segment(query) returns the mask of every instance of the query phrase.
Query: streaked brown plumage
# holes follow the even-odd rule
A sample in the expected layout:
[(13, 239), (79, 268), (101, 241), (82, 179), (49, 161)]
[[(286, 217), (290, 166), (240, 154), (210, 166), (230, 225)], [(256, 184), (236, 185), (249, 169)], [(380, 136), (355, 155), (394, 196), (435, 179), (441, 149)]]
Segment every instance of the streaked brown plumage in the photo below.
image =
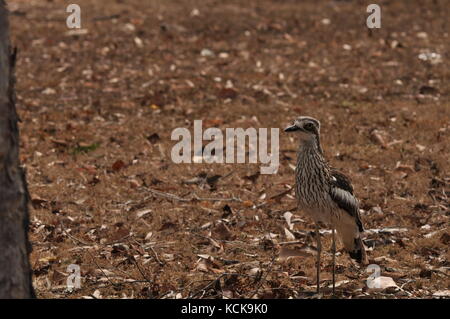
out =
[(319, 228), (319, 222), (324, 223), (332, 228), (333, 240), (333, 293), (335, 285), (335, 229), (345, 249), (353, 259), (363, 264), (367, 264), (367, 256), (360, 235), (364, 229), (360, 218), (358, 201), (353, 194), (353, 188), (349, 179), (343, 174), (331, 168), (324, 158), (320, 142), (320, 122), (310, 117), (303, 116), (296, 119), (292, 125), (285, 129), (286, 132), (296, 132), (300, 140), (300, 145), (297, 156), (297, 164), (295, 174), (295, 189), (299, 209), (303, 211), (315, 221), (316, 225), (318, 255), (317, 262), (317, 292), (320, 288), (320, 260), (321, 246)]

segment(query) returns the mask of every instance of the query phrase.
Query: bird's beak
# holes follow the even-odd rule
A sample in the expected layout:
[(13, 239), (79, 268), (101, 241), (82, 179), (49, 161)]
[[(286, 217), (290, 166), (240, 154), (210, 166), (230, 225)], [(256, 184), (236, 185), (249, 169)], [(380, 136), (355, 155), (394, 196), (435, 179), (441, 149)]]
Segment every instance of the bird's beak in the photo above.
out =
[(293, 132), (299, 130), (299, 127), (294, 124), (294, 125), (289, 126), (284, 129), (285, 132)]

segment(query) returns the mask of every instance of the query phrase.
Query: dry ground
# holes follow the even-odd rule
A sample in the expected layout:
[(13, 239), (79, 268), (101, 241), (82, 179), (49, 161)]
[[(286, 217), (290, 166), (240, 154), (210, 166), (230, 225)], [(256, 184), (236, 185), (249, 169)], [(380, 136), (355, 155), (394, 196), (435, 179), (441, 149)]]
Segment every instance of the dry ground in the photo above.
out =
[[(378, 1), (382, 8), (382, 29), (369, 31), (365, 25), (367, 1), (297, 1), (131, 0), (76, 0), (82, 10), (82, 33), (70, 33), (65, 24), (65, 6), (72, 1), (10, 0), (13, 40), (19, 51), (17, 70), (18, 109), (21, 117), (22, 160), (26, 168), (32, 202), (30, 234), (34, 249), (31, 258), (37, 295), (42, 298), (79, 298), (85, 296), (112, 298), (205, 298), (240, 297), (269, 298), (307, 297), (315, 285), (314, 255), (284, 258), (314, 244), (311, 221), (296, 209), (293, 194), (286, 191), (292, 186), (296, 141), (280, 132), (280, 169), (276, 175), (258, 175), (259, 166), (244, 164), (174, 164), (170, 158), (172, 130), (177, 127), (192, 128), (194, 119), (202, 119), (205, 127), (285, 127), (296, 115), (311, 115), (321, 120), (324, 152), (333, 165), (350, 175), (361, 203), (363, 221), (368, 231), (366, 241), (371, 262), (380, 266), (382, 275), (393, 278), (400, 289), (370, 290), (364, 284), (369, 273), (352, 263), (346, 253), (338, 254), (338, 296), (346, 298), (396, 298), (429, 297), (449, 291), (449, 233), (450, 38), (450, 9), (446, 0), (426, 1)], [(67, 266), (73, 264), (81, 265), (82, 289), (66, 291)], [(330, 234), (323, 232), (326, 249), (322, 265), (322, 286), (330, 285)], [(292, 212), (293, 229), (287, 234), (286, 211)], [(440, 53), (440, 58), (423, 60), (429, 53)], [(155, 191), (178, 196), (171, 199)], [(294, 240), (296, 245), (282, 244)]]

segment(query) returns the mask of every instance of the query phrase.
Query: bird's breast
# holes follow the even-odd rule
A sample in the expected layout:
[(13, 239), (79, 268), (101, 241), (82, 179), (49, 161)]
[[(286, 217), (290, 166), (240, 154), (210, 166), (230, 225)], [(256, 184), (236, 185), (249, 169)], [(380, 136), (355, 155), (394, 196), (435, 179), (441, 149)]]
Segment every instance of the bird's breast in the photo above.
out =
[(326, 223), (330, 223), (334, 209), (332, 201), (329, 194), (329, 186), (326, 182), (324, 176), (320, 174), (320, 172), (315, 172), (299, 169), (296, 173), (296, 196), (298, 203), (298, 207), (308, 215), (309, 215), (316, 221), (320, 221)]

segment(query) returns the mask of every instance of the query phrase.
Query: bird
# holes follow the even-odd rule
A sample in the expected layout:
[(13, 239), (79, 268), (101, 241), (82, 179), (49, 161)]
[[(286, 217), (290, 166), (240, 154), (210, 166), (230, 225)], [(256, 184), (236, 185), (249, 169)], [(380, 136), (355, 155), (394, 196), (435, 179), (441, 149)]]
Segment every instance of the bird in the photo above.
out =
[(335, 296), (335, 259), (336, 249), (335, 232), (352, 259), (363, 265), (368, 263), (365, 247), (361, 237), (364, 230), (359, 211), (359, 203), (350, 180), (346, 175), (331, 167), (325, 159), (320, 141), (320, 123), (317, 119), (307, 116), (300, 116), (295, 119), (292, 124), (285, 128), (285, 132), (292, 132), (296, 134), (299, 140), (299, 146), (295, 171), (295, 194), (299, 209), (314, 219), (317, 245), (317, 294), (320, 295), (320, 261), (322, 248), (320, 236), (320, 224), (322, 223), (332, 228), (332, 258), (333, 268), (332, 272), (333, 290)]

